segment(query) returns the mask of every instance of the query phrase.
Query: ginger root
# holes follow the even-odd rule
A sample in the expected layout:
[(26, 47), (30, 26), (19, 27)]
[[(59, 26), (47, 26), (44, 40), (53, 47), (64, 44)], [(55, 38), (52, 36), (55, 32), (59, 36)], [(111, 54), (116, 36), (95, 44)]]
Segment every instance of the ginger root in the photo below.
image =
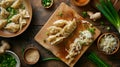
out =
[(94, 13), (90, 11), (87, 11), (87, 13), (90, 17), (90, 19), (92, 19), (93, 21), (97, 21), (96, 20), (101, 18), (101, 13), (99, 12)]
[(3, 40), (1, 42), (0, 50), (0, 54), (2, 54), (8, 49), (10, 49), (10, 47), (9, 43)]

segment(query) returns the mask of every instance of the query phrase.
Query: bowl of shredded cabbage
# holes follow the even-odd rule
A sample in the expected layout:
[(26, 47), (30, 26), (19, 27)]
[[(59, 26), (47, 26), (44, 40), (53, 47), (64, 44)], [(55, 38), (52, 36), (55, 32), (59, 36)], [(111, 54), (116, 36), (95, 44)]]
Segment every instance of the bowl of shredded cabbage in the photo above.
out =
[(117, 37), (118, 36), (112, 33), (105, 33), (103, 34), (98, 38), (97, 45), (99, 50), (108, 55), (109, 55), (113, 54), (117, 52), (119, 48), (119, 38)]

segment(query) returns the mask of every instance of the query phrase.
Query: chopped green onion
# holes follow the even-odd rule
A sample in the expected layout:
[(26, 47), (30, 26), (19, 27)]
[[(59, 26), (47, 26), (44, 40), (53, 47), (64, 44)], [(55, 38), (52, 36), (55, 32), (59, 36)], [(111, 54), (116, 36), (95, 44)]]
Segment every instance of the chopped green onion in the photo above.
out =
[(105, 29), (110, 30), (110, 27), (109, 26)]
[(104, 22), (101, 21), (100, 24), (103, 25), (104, 25)]
[(88, 29), (93, 35), (95, 32), (95, 28), (90, 28)]
[(6, 53), (2, 55), (0, 55), (0, 67), (16, 67), (17, 62), (13, 56), (7, 53)]
[(24, 9), (25, 9), (25, 7), (22, 3), (21, 8)]
[(97, 4), (96, 6), (102, 13), (109, 21), (118, 31), (120, 34), (120, 17), (118, 13), (111, 2), (111, 0), (100, 0), (100, 4)]
[(61, 12), (63, 11), (59, 12), (58, 16), (62, 17), (63, 16), (63, 12)]
[(22, 53), (24, 56), (25, 47), (22, 47)]
[(47, 37), (49, 34), (47, 31), (46, 33)]
[(7, 19), (7, 22), (9, 23), (13, 22), (11, 20)]
[(9, 13), (10, 11), (10, 14), (7, 19), (8, 23), (12, 22), (10, 20), (10, 18), (11, 18), (15, 15), (17, 14), (17, 10), (13, 8), (9, 7), (6, 9)]
[(51, 0), (42, 0), (42, 3), (44, 7), (47, 7), (51, 5)]
[(86, 18), (85, 17), (87, 16), (87, 12), (85, 11), (82, 12), (82, 17)]

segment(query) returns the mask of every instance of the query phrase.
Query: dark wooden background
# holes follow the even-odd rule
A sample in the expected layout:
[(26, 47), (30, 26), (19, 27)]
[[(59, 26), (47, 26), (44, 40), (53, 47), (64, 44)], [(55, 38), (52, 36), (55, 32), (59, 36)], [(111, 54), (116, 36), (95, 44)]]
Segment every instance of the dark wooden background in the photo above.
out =
[[(0, 40), (6, 40), (11, 44), (11, 48), (10, 50), (14, 51), (19, 57), (21, 61), (21, 67), (69, 67), (66, 64), (61, 61), (53, 61), (55, 60), (44, 62), (40, 62), (42, 59), (51, 57), (55, 57), (52, 53), (41, 46), (37, 43), (34, 39), (35, 36), (42, 27), (46, 22), (52, 14), (60, 4), (62, 2), (64, 2), (74, 9), (81, 15), (82, 11), (86, 11), (89, 10), (95, 12), (98, 10), (94, 7), (94, 0), (90, 0), (92, 1), (87, 5), (83, 7), (78, 7), (73, 4), (72, 4), (70, 0), (54, 0), (54, 3), (52, 7), (48, 9), (43, 8), (41, 4), (41, 0), (30, 0), (31, 2), (32, 7), (33, 11), (33, 13), (32, 20), (30, 25), (26, 31), (20, 35), (12, 38), (6, 38), (0, 37)], [(108, 56), (109, 55), (105, 55), (98, 50), (96, 44), (97, 39), (92, 45), (79, 60), (76, 64), (75, 67), (95, 67), (95, 65), (87, 59), (88, 54), (92, 51), (96, 52), (99, 57), (105, 61), (113, 67), (120, 67), (120, 49), (116, 54), (112, 55)], [(29, 47), (36, 47), (38, 48), (41, 55), (40, 60), (39, 58), (39, 62), (34, 65), (28, 65), (24, 62), (23, 57), (24, 48), (25, 49)], [(115, 33), (120, 39), (120, 35), (114, 27), (103, 17), (99, 20), (95, 22), (94, 22), (88, 19), (90, 18), (88, 17), (85, 18), (89, 21), (95, 26), (99, 29), (100, 29), (102, 33), (109, 32)], [(119, 7), (120, 3), (116, 5), (117, 9), (119, 9)], [(104, 22), (106, 24), (102, 25), (100, 24), (100, 22)], [(110, 27), (110, 30), (107, 30), (107, 27)]]

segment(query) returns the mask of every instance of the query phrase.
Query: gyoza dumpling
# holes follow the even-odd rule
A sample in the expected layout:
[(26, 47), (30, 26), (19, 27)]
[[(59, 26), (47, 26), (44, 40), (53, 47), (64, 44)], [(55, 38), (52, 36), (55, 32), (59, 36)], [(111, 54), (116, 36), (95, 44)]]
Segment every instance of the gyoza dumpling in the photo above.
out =
[(49, 36), (46, 40), (49, 42), (53, 42), (52, 41), (56, 40), (56, 36), (54, 35)]
[(14, 33), (18, 31), (19, 31), (20, 25), (18, 24), (16, 24), (12, 22), (10, 23), (8, 23), (5, 28), (7, 30), (10, 32)]
[(12, 22), (17, 23), (19, 22), (19, 19), (21, 15), (20, 14), (16, 14), (18, 15), (15, 15), (11, 18), (10, 19)]
[(21, 17), (20, 17), (19, 21), (20, 27), (20, 31), (22, 28), (23, 27), (27, 24), (26, 19), (24, 19)]
[(54, 35), (58, 33), (62, 30), (62, 28), (54, 26), (50, 26), (47, 30), (48, 30), (48, 35)]
[(56, 40), (55, 39), (52, 43), (51, 41), (51, 45), (56, 45), (63, 41), (64, 37), (57, 37)]
[(4, 19), (8, 17), (9, 13), (10, 12), (5, 11), (7, 10), (2, 7), (0, 7), (0, 19)]
[(68, 22), (68, 23), (63, 29), (60, 33), (61, 33), (61, 35), (65, 36), (63, 37), (68, 37), (75, 29), (77, 27), (75, 19), (73, 19), (73, 20)]
[(66, 25), (68, 21), (64, 20), (58, 20), (56, 21), (52, 24), (58, 27), (62, 27), (62, 28)]
[(29, 12), (26, 10), (19, 9), (19, 11), (23, 18), (30, 18)]
[(16, 0), (11, 6), (11, 7), (17, 9), (15, 8), (19, 8), (23, 1), (24, 0)]
[(15, 0), (0, 0), (0, 6), (4, 8), (6, 8), (10, 6)]
[(60, 37), (59, 35), (61, 34), (56, 34), (58, 35), (52, 35), (47, 38), (47, 41), (50, 42), (51, 45), (56, 45), (60, 43), (62, 40), (63, 42), (64, 37)]
[(3, 19), (1, 19), (0, 22), (0, 28), (1, 30), (4, 26), (5, 28), (6, 23), (7, 25), (7, 20)]

